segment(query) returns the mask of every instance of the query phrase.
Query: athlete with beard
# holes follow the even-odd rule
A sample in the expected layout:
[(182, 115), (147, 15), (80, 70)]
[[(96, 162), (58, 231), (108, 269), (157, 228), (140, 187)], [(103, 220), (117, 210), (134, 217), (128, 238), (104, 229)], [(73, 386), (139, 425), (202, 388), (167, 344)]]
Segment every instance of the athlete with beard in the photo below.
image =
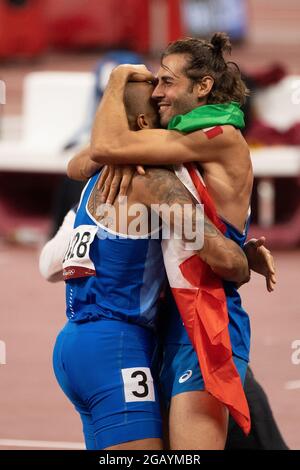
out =
[[(149, 230), (148, 219), (152, 203), (167, 209), (172, 205), (188, 211), (189, 220), (196, 226), (196, 207), (192, 197), (172, 171), (152, 168), (145, 177), (135, 174), (131, 184), (124, 218), (120, 217), (124, 207), (116, 201), (108, 217), (100, 201), (101, 194), (97, 187), (99, 172), (90, 178), (81, 196), (74, 223), (70, 220), (71, 230), (61, 231), (62, 238), (68, 232), (69, 243), (62, 262), (64, 276), (66, 283), (67, 323), (58, 336), (54, 350), (53, 363), (58, 382), (81, 416), (87, 449), (162, 449), (162, 431), (158, 395), (151, 371), (151, 362), (155, 338), (155, 328), (159, 297), (165, 277), (161, 249), (159, 217), (155, 233)], [(248, 279), (249, 271), (247, 260), (241, 249), (234, 242), (224, 237), (206, 217), (204, 221), (204, 244), (197, 249), (196, 256), (205, 260), (218, 275), (232, 281), (243, 282)], [(154, 88), (150, 83), (127, 83), (126, 90), (128, 124), (135, 132), (139, 129), (154, 127), (156, 123), (156, 111), (150, 98)], [(137, 203), (143, 203), (146, 210), (144, 219), (137, 221), (141, 229), (134, 230), (135, 208)], [(169, 220), (176, 234), (178, 218)], [(61, 238), (57, 233), (56, 242)]]
[[(136, 133), (129, 130), (123, 103), (124, 88), (128, 80), (154, 80), (153, 75), (143, 66), (121, 66), (114, 70), (96, 116), (91, 143), (91, 159), (100, 164), (127, 164), (166, 165), (193, 162), (197, 164), (204, 179), (205, 189), (211, 197), (218, 216), (225, 227), (226, 235), (242, 246), (246, 240), (253, 175), (248, 147), (240, 131), (243, 126), (243, 115), (239, 108), (248, 92), (235, 65), (225, 61), (223, 53), (230, 50), (229, 38), (221, 33), (215, 33), (210, 42), (198, 39), (180, 40), (170, 44), (163, 54), (156, 87), (152, 96), (158, 103), (161, 125), (169, 129), (146, 129)], [(170, 411), (170, 443), (172, 449), (223, 449), (226, 441), (228, 414), (225, 404), (207, 391), (197, 359), (174, 303), (169, 323), (172, 327), (166, 334), (165, 360), (162, 375), (166, 395), (171, 400)], [(243, 309), (235, 285), (224, 282), (229, 320), (229, 330), (233, 357), (239, 362), (238, 371), (243, 382), (249, 358), (250, 336), (249, 317)], [(193, 374), (186, 380), (181, 380), (187, 370)]]

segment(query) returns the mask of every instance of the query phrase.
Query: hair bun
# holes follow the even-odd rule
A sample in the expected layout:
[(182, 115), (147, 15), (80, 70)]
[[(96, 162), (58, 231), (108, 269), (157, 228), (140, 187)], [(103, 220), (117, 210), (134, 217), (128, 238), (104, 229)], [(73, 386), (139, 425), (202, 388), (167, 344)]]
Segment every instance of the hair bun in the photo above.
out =
[(218, 54), (222, 54), (222, 56), (224, 52), (231, 53), (231, 45), (229, 37), (227, 33), (223, 32), (216, 32), (212, 37), (210, 41), (214, 48), (214, 51)]

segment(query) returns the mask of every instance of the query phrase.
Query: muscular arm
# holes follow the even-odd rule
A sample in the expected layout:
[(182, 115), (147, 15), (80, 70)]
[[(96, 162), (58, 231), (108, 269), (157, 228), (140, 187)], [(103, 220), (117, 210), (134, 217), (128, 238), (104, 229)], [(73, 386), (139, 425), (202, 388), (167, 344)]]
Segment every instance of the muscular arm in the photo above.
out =
[(223, 158), (225, 147), (234, 149), (239, 132), (230, 126), (223, 126), (223, 133), (210, 140), (201, 130), (188, 134), (162, 129), (147, 129), (136, 132), (129, 129), (123, 100), (125, 87), (128, 80), (128, 74), (126, 68), (117, 70), (112, 73), (107, 87), (96, 114), (91, 140), (91, 157), (93, 161), (104, 164), (132, 164), (159, 165), (181, 163), (189, 161), (215, 161)]
[[(222, 233), (215, 227), (209, 219), (205, 217), (204, 224), (204, 243), (202, 248), (198, 250), (197, 255), (211, 267), (214, 272), (224, 279), (235, 282), (244, 282), (249, 279), (249, 272), (248, 263), (245, 254), (236, 243), (224, 237)], [(170, 206), (176, 204), (180, 207), (188, 207), (187, 216), (192, 217), (193, 227), (196, 228), (196, 205), (190, 194), (173, 172), (163, 169), (152, 169), (146, 171), (146, 176), (136, 176), (133, 180), (132, 187), (140, 201), (148, 206), (153, 208), (155, 204)], [(172, 217), (171, 222), (175, 232), (178, 228)], [(185, 240), (190, 242), (192, 240)]]
[(90, 155), (91, 157), (91, 152), (90, 145), (80, 151), (69, 161), (67, 169), (67, 174), (69, 178), (80, 181), (85, 181), (91, 177), (94, 173), (100, 169), (102, 165), (91, 160)]

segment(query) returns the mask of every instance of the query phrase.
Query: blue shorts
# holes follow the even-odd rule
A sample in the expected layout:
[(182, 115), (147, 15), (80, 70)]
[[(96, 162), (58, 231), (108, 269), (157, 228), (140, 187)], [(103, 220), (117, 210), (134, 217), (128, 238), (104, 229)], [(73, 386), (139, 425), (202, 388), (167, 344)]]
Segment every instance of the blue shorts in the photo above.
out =
[(102, 320), (79, 323), (68, 322), (58, 336), (54, 347), (53, 360), (54, 371), (58, 382), (64, 392), (74, 405), (81, 417), (83, 425), (83, 430), (87, 449), (95, 450), (134, 440), (149, 438), (162, 438), (162, 426), (159, 401), (156, 387), (153, 381), (150, 367), (154, 346), (154, 336), (151, 332), (139, 326), (118, 321), (101, 319)]
[[(172, 397), (183, 392), (194, 391), (201, 391), (205, 390), (205, 387), (203, 378), (196, 353), (191, 343), (170, 343), (164, 345), (163, 358), (160, 374), (160, 378), (162, 393), (165, 402), (165, 406), (169, 406)], [(244, 382), (248, 365), (247, 361), (237, 357), (238, 356), (233, 356), (233, 360), (244, 385)]]

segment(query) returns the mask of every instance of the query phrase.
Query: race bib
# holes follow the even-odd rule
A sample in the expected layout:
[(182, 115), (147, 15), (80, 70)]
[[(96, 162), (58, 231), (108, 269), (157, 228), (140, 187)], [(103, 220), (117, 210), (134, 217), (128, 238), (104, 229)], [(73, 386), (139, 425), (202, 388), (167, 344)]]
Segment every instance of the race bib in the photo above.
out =
[(90, 258), (90, 248), (98, 229), (98, 226), (88, 225), (81, 225), (73, 229), (73, 233), (71, 238), (63, 260), (63, 274), (64, 280), (89, 276), (95, 276), (96, 272), (94, 264)]
[(151, 401), (155, 401), (155, 394), (153, 380), (151, 373), (150, 368), (146, 367), (136, 367), (134, 368), (129, 368), (121, 369), (122, 376), (124, 388), (125, 402)]

